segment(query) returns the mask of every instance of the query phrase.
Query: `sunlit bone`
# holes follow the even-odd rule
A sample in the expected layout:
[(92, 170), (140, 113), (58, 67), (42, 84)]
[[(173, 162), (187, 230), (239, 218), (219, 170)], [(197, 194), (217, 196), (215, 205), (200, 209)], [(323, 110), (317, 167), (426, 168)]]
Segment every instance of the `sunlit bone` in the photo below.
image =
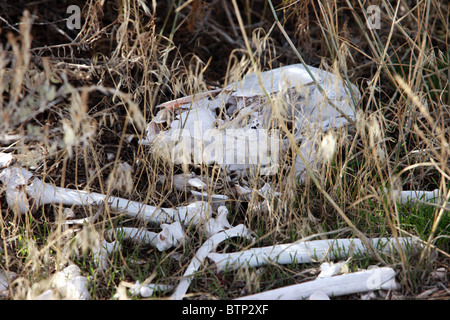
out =
[[(129, 239), (138, 244), (149, 245), (156, 247), (159, 251), (163, 251), (178, 245), (184, 237), (184, 233), (181, 225), (178, 221), (171, 224), (161, 224), (162, 232), (157, 233), (147, 230), (144, 228), (122, 227), (116, 228), (115, 231), (116, 234), (123, 239)], [(113, 233), (112, 230), (108, 230), (106, 236), (112, 238)]]
[[(322, 87), (327, 98), (320, 91), (303, 64), (295, 64), (259, 73), (250, 73), (241, 80), (231, 84), (222, 89), (201, 93), (164, 103), (161, 110), (148, 125), (146, 138), (140, 142), (151, 146), (153, 152), (179, 164), (218, 164), (224, 167), (228, 172), (257, 168), (261, 175), (271, 175), (277, 173), (279, 152), (283, 149), (287, 140), (280, 136), (280, 123), (289, 123), (295, 141), (300, 144), (300, 150), (304, 160), (310, 164), (318, 160), (314, 139), (315, 134), (347, 124), (354, 119), (354, 105), (360, 98), (359, 90), (353, 85), (347, 86), (339, 76), (313, 67), (308, 67), (318, 84)], [(305, 164), (298, 158), (295, 164), (296, 175), (304, 174)]]
[(260, 293), (239, 298), (235, 300), (297, 300), (306, 299), (317, 292), (321, 292), (329, 297), (334, 296), (340, 296), (364, 292), (368, 292), (379, 289), (386, 290), (394, 290), (399, 287), (395, 280), (396, 272), (391, 268), (383, 267), (343, 275), (317, 279), (312, 281), (305, 282)]
[(150, 222), (159, 224), (164, 223), (178, 221), (186, 225), (193, 224), (197, 224), (203, 221), (207, 221), (211, 216), (211, 210), (210, 206), (207, 202), (199, 201), (187, 205), (174, 208), (160, 208), (121, 198), (97, 193), (58, 187), (43, 182), (39, 179), (33, 176), (31, 172), (23, 168), (5, 168), (0, 174), (0, 179), (6, 187), (6, 199), (9, 206), (14, 209), (23, 214), (29, 211), (35, 211), (43, 204), (53, 203), (67, 205), (91, 205), (104, 203), (106, 200), (112, 209), (122, 212), (126, 215), (145, 222)]
[[(260, 248), (255, 248), (239, 252), (220, 254), (222, 253), (212, 253), (207, 256), (214, 262), (219, 271), (227, 269), (236, 269), (242, 267), (255, 267), (271, 263), (281, 264), (304, 263), (310, 263), (324, 260), (345, 259), (351, 255), (370, 254), (370, 252), (359, 239), (336, 239), (332, 240), (320, 240), (277, 245)], [(403, 250), (408, 246), (416, 243), (410, 238), (399, 238), (395, 239), (381, 238), (371, 238), (370, 241), (377, 250), (385, 253), (394, 252), (398, 247), (397, 240)]]
[(241, 224), (237, 226), (221, 232), (217, 233), (204, 242), (200, 248), (196, 253), (194, 257), (184, 273), (183, 278), (178, 285), (175, 290), (171, 298), (174, 300), (181, 300), (184, 296), (187, 291), (195, 273), (201, 265), (209, 253), (214, 250), (221, 243), (226, 240), (234, 237), (238, 237), (251, 238), (250, 231), (243, 225)]

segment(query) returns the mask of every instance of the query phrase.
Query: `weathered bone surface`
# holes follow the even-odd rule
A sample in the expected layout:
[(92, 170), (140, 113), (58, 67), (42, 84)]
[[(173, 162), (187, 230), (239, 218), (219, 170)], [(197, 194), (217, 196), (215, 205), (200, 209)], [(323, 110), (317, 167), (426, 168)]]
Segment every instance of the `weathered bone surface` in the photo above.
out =
[(0, 292), (8, 289), (10, 284), (13, 280), (17, 278), (17, 274), (11, 271), (0, 269)]
[[(146, 139), (142, 140), (143, 144), (151, 145), (153, 152), (171, 160), (175, 163), (190, 164), (207, 164), (217, 163), (229, 171), (245, 170), (250, 167), (259, 168), (262, 175), (271, 175), (278, 171), (278, 153), (285, 143), (279, 134), (280, 122), (286, 123), (291, 129), (296, 141), (301, 144), (300, 149), (306, 161), (313, 162), (317, 159), (312, 137), (317, 133), (342, 126), (355, 117), (350, 91), (357, 102), (360, 97), (359, 90), (351, 84), (351, 91), (338, 75), (312, 67), (308, 67), (325, 92), (328, 98), (334, 105), (330, 105), (302, 64), (295, 64), (260, 73), (262, 88), (256, 74), (250, 73), (240, 81), (231, 84), (222, 90), (215, 90), (164, 103), (163, 108), (148, 125)], [(304, 164), (298, 159), (296, 163), (296, 173), (301, 174), (304, 170)], [(266, 92), (271, 98), (269, 102)]]
[(106, 200), (112, 209), (122, 212), (129, 216), (145, 222), (160, 223), (179, 221), (186, 225), (193, 224), (197, 224), (202, 221), (207, 221), (211, 216), (211, 207), (207, 202), (199, 201), (187, 205), (174, 208), (160, 208), (121, 198), (112, 196), (108, 197), (99, 193), (76, 190), (54, 186), (43, 182), (26, 169), (25, 168), (5, 168), (0, 174), (0, 179), (6, 187), (6, 199), (9, 206), (14, 209), (23, 214), (30, 210), (34, 211), (43, 204), (53, 203), (67, 205), (91, 205), (104, 203)]
[(86, 300), (90, 299), (90, 296), (88, 288), (88, 283), (87, 278), (81, 275), (80, 270), (76, 265), (71, 265), (58, 272), (53, 276), (52, 280), (52, 284), (58, 291), (61, 296), (66, 299), (73, 300)]
[(36, 300), (58, 300), (58, 296), (53, 289), (49, 289), (39, 295), (31, 299)]
[[(115, 233), (120, 237), (124, 239), (129, 239), (138, 244), (149, 245), (156, 247), (159, 251), (163, 251), (178, 245), (184, 237), (184, 233), (181, 225), (178, 221), (171, 224), (161, 224), (162, 231), (158, 233), (146, 230), (145, 228), (121, 227), (115, 229)], [(113, 234), (112, 230), (107, 230), (106, 236), (112, 238)]]
[(228, 222), (227, 217), (227, 216), (229, 212), (226, 206), (219, 206), (216, 218), (212, 218), (208, 220), (205, 224), (202, 225), (202, 228), (205, 234), (209, 237), (210, 237), (219, 232), (232, 228), (232, 225)]
[(265, 183), (263, 187), (257, 190), (253, 190), (247, 187), (240, 186), (239, 184), (235, 184), (235, 189), (237, 194), (241, 200), (247, 201), (251, 201), (253, 196), (257, 195), (259, 199), (252, 203), (251, 209), (257, 212), (265, 213), (269, 213), (269, 209), (274, 198), (275, 198), (281, 195), (281, 193), (274, 190), (271, 184)]
[(109, 256), (118, 251), (120, 247), (120, 245), (117, 241), (109, 242), (108, 242), (104, 239), (102, 239), (98, 245), (96, 245), (92, 248), (93, 260), (95, 265), (102, 270), (107, 270), (110, 264), (109, 261)]
[(320, 278), (315, 280), (298, 284), (271, 290), (257, 294), (246, 296), (235, 300), (297, 300), (306, 299), (317, 292), (321, 292), (329, 297), (334, 296), (339, 296), (372, 291), (381, 289), (384, 290), (396, 290), (398, 286), (395, 280), (396, 273), (392, 268), (384, 267), (342, 275), (324, 278)]
[(308, 297), (308, 300), (330, 300), (330, 298), (327, 294), (320, 290), (319, 290), (315, 292)]
[(173, 289), (173, 286), (169, 285), (145, 284), (141, 284), (138, 280), (132, 288), (130, 288), (130, 292), (132, 296), (138, 296), (138, 295), (144, 298), (147, 298), (152, 296), (155, 291), (168, 291)]
[(6, 167), (10, 165), (12, 163), (13, 159), (13, 158), (12, 154), (8, 153), (6, 153), (0, 152), (0, 169), (1, 171), (2, 167)]
[[(352, 255), (369, 254), (370, 252), (359, 239), (338, 239), (334, 240), (322, 240), (292, 243), (259, 248), (250, 249), (245, 251), (224, 254), (218, 253), (212, 253), (207, 256), (216, 264), (219, 271), (226, 269), (236, 269), (242, 267), (255, 267), (271, 263), (283, 264), (302, 263), (310, 263), (325, 260), (344, 259)], [(378, 238), (369, 239), (373, 246), (383, 252), (392, 252), (398, 248), (396, 239)], [(414, 243), (413, 238), (397, 238), (402, 249)]]
[(395, 190), (391, 190), (391, 198), (404, 204), (411, 202), (417, 203), (420, 202), (425, 203), (429, 202), (434, 203), (439, 201), (442, 197), (438, 189), (436, 189), (432, 191), (425, 191), (419, 190), (415, 191), (411, 190), (405, 191)]
[(333, 263), (325, 262), (320, 265), (321, 273), (316, 277), (321, 278), (325, 278), (330, 277), (336, 275), (340, 273), (343, 268), (344, 270), (347, 266), (347, 262), (343, 261), (345, 262)]
[[(170, 177), (163, 175), (158, 175), (158, 181), (164, 184), (168, 183), (172, 184), (175, 189), (180, 191), (184, 191), (188, 189), (193, 187), (198, 189), (207, 188), (207, 184), (203, 181), (202, 177), (198, 177), (193, 173), (183, 173), (179, 174), (175, 174)], [(208, 179), (203, 179), (206, 180)]]
[(176, 300), (181, 300), (184, 296), (187, 291), (195, 273), (201, 265), (209, 253), (214, 250), (221, 243), (226, 240), (234, 237), (238, 237), (251, 238), (251, 232), (243, 225), (241, 224), (237, 226), (221, 232), (217, 233), (204, 242), (195, 255), (193, 259), (187, 268), (183, 276), (183, 278), (180, 282), (172, 295), (171, 299)]

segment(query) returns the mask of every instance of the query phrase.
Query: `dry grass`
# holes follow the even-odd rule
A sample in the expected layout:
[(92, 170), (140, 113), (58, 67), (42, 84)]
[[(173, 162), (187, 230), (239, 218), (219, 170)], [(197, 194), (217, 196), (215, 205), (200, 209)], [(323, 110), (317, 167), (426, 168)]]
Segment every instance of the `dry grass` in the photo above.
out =
[[(0, 64), (0, 152), (13, 152), (19, 165), (29, 168), (42, 179), (55, 185), (119, 196), (157, 206), (177, 206), (187, 202), (188, 193), (174, 190), (170, 182), (172, 175), (187, 170), (152, 155), (137, 142), (144, 134), (145, 124), (156, 114), (155, 106), (166, 101), (220, 87), (241, 78), (248, 70), (266, 70), (303, 60), (308, 64), (339, 72), (346, 81), (357, 84), (364, 96), (357, 103), (357, 122), (336, 135), (339, 146), (332, 159), (299, 185), (286, 165), (271, 181), (274, 187), (282, 190), (282, 195), (263, 212), (250, 209), (256, 198), (246, 202), (239, 201), (222, 171), (206, 167), (188, 169), (212, 178), (207, 188), (230, 196), (231, 224), (244, 223), (258, 235), (258, 246), (294, 241), (303, 237), (350, 226), (354, 229), (339, 235), (364, 237), (411, 234), (422, 239), (428, 249), (419, 254), (352, 261), (352, 268), (365, 267), (372, 263), (392, 265), (398, 270), (402, 297), (413, 298), (437, 282), (430, 277), (430, 272), (438, 267), (449, 269), (450, 237), (448, 207), (399, 206), (383, 193), (384, 188), (439, 190), (449, 199), (450, 175), (450, 90), (449, 7), (436, 0), (421, 2), (404, 0), (394, 3), (382, 0), (370, 2), (381, 6), (381, 29), (367, 29), (366, 22), (368, 3), (357, 0), (335, 1), (178, 1), (74, 1), (82, 10), (81, 29), (69, 30), (66, 25), (66, 4), (49, 0), (40, 4), (24, 1), (1, 3)], [(93, 280), (90, 290), (94, 299), (110, 299), (120, 282), (150, 281), (175, 285), (205, 237), (193, 229), (186, 243), (170, 251), (161, 253), (151, 248), (138, 248), (126, 243), (105, 272), (96, 271), (89, 250), (99, 235), (119, 222), (134, 226), (105, 207), (105, 218), (72, 238), (58, 224), (63, 207), (46, 205), (33, 214), (18, 215), (8, 207), (2, 191), (0, 221), (1, 235), (0, 268), (16, 272), (20, 276), (3, 297), (10, 299), (24, 299), (42, 291), (49, 276), (63, 264), (71, 261), (79, 265)], [(190, 289), (190, 298), (231, 298), (309, 279), (317, 273), (317, 266), (278, 266), (220, 274), (207, 264), (202, 267)], [(251, 244), (242, 239), (222, 246), (219, 250), (239, 250)], [(78, 218), (93, 215), (97, 208), (74, 208)], [(265, 179), (252, 177), (250, 187), (261, 187)], [(133, 171), (120, 174), (121, 163), (129, 163)], [(449, 299), (448, 291), (439, 289), (437, 296)], [(158, 183), (160, 174), (169, 179), (165, 184)]]

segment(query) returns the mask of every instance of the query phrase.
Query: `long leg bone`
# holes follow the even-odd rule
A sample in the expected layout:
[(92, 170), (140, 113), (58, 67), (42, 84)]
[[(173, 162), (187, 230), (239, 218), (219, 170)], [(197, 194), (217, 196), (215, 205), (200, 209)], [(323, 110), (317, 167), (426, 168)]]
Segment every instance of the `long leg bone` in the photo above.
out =
[(362, 292), (367, 292), (380, 289), (387, 290), (394, 290), (398, 287), (395, 281), (396, 272), (392, 268), (385, 267), (381, 268), (376, 268), (364, 271), (326, 278), (321, 278), (311, 281), (271, 290), (257, 294), (246, 296), (235, 300), (295, 300), (306, 299), (316, 292), (320, 291), (324, 293), (329, 297), (347, 295)]
[(108, 197), (99, 193), (76, 190), (54, 186), (43, 182), (26, 169), (22, 168), (6, 168), (0, 174), (0, 179), (6, 187), (6, 197), (8, 205), (23, 214), (30, 210), (36, 210), (41, 204), (56, 203), (66, 205), (90, 205), (103, 203), (107, 201), (111, 208), (124, 213), (129, 216), (145, 222), (161, 223), (179, 221), (186, 225), (192, 224), (197, 224), (202, 221), (207, 221), (211, 216), (211, 209), (208, 203), (200, 201), (195, 202), (188, 205), (174, 208), (160, 208), (121, 198), (112, 196)]
[[(144, 228), (121, 227), (115, 229), (116, 233), (122, 235), (124, 239), (129, 239), (139, 244), (149, 244), (154, 246), (160, 251), (166, 250), (179, 244), (184, 236), (183, 230), (181, 225), (178, 221), (171, 224), (161, 224), (162, 229), (163, 230), (159, 233), (149, 231)], [(107, 236), (112, 237), (112, 230), (107, 230)]]
[(187, 268), (183, 276), (183, 279), (181, 280), (171, 298), (174, 300), (181, 300), (187, 291), (195, 273), (201, 265), (209, 253), (214, 250), (219, 244), (228, 239), (235, 237), (240, 237), (251, 238), (250, 232), (244, 225), (240, 224), (240, 225), (224, 231), (218, 233), (207, 239), (196, 253), (193, 259)]
[[(324, 259), (344, 259), (353, 254), (370, 253), (359, 239), (337, 239), (335, 240), (321, 240), (278, 245), (260, 248), (256, 248), (244, 251), (224, 254), (216, 253), (209, 254), (208, 258), (215, 262), (219, 271), (226, 269), (236, 269), (243, 266), (254, 267), (260, 266), (271, 262), (280, 264), (303, 263), (308, 263), (320, 261)], [(379, 248), (385, 252), (390, 252), (397, 248), (396, 239), (378, 238), (374, 238), (370, 240), (375, 248)], [(404, 249), (408, 243), (411, 244), (413, 240), (410, 238), (397, 238), (401, 246)]]
[(408, 202), (436, 202), (440, 198), (439, 189), (436, 189), (432, 191), (424, 191), (420, 190), (414, 191), (413, 190), (403, 191), (395, 190), (391, 191), (391, 197), (392, 199), (400, 202), (401, 203), (405, 204)]

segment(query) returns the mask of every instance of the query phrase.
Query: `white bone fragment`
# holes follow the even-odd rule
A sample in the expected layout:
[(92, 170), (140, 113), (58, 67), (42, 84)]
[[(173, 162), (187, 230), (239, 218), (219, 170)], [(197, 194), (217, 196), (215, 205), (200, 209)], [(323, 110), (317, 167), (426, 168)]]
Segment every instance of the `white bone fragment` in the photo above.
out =
[(192, 195), (194, 195), (197, 200), (200, 201), (211, 201), (215, 203), (220, 202), (218, 203), (226, 201), (228, 198), (228, 196), (224, 195), (214, 194), (210, 195), (206, 192), (201, 192), (193, 190), (191, 190)]
[(106, 158), (108, 162), (109, 162), (113, 161), (116, 157), (116, 154), (111, 152), (107, 152), (109, 153), (106, 153)]
[(246, 200), (249, 201), (251, 197), (252, 189), (248, 188), (249, 187), (238, 185), (240, 184), (235, 184), (235, 187), (234, 185), (237, 194), (242, 200)]
[[(103, 213), (104, 209), (104, 205), (103, 205), (98, 208), (96, 212), (93, 216), (79, 219), (73, 219), (64, 221), (64, 225), (83, 225), (95, 223), (100, 215)], [(68, 208), (65, 208), (63, 212), (64, 218), (74, 217), (76, 215), (75, 214), (72, 209)]]
[(155, 291), (168, 291), (173, 289), (173, 285), (167, 285), (147, 284), (141, 284), (138, 280), (135, 285), (131, 288), (130, 289), (130, 293), (134, 296), (140, 295), (141, 297), (146, 298), (151, 297)]
[(226, 240), (234, 237), (238, 237), (251, 238), (251, 233), (244, 225), (240, 224), (240, 225), (218, 233), (214, 235), (204, 242), (195, 255), (185, 272), (182, 279), (176, 288), (170, 299), (177, 300), (181, 300), (184, 296), (187, 291), (195, 273), (201, 265), (209, 253), (214, 250), (221, 243)]
[(265, 199), (270, 199), (281, 195), (281, 193), (274, 190), (272, 186), (272, 184), (266, 183), (265, 183), (263, 187), (256, 191)]
[(74, 211), (70, 208), (64, 208), (63, 212), (62, 213), (64, 219), (72, 219), (76, 217), (76, 215)]
[(67, 225), (82, 225), (89, 224), (91, 220), (88, 216), (87, 218), (75, 219), (68, 220), (64, 221), (64, 224)]
[(0, 152), (0, 168), (2, 167), (6, 167), (10, 165), (13, 159), (13, 158), (12, 154), (8, 153), (6, 153)]
[(129, 216), (144, 222), (161, 223), (179, 221), (186, 225), (192, 224), (197, 224), (202, 221), (207, 221), (211, 216), (211, 208), (208, 203), (200, 201), (195, 202), (188, 205), (174, 208), (160, 208), (121, 198), (112, 196), (108, 197), (99, 193), (76, 190), (54, 186), (43, 182), (39, 179), (33, 176), (28, 170), (21, 168), (6, 168), (0, 174), (0, 179), (6, 187), (6, 196), (8, 205), (12, 208), (16, 208), (20, 213), (24, 214), (30, 210), (35, 210), (42, 204), (54, 203), (66, 205), (87, 205), (100, 204), (107, 201), (111, 208), (124, 213)]
[[(281, 195), (281, 193), (274, 190), (270, 183), (265, 183), (263, 187), (259, 189), (255, 190), (254, 190), (256, 194), (263, 198), (265, 200), (269, 200), (280, 195)], [(235, 184), (235, 189), (239, 197), (243, 200), (250, 201), (252, 197), (252, 189), (244, 186), (241, 186), (237, 184)]]
[(58, 300), (58, 298), (54, 291), (55, 290), (49, 289), (39, 295), (33, 298), (33, 300)]
[(11, 271), (2, 270), (0, 267), (0, 291), (3, 291), (8, 289), (10, 284), (13, 280), (17, 278), (17, 274)]
[[(161, 224), (162, 231), (159, 233), (149, 231), (144, 228), (121, 227), (115, 229), (115, 232), (120, 235), (125, 239), (129, 239), (139, 244), (150, 245), (148, 244), (155, 246), (159, 251), (163, 251), (178, 245), (184, 237), (184, 233), (181, 225), (178, 221), (171, 224)], [(108, 230), (107, 234), (110, 238), (112, 235), (112, 230)]]
[(58, 291), (63, 298), (71, 300), (86, 300), (90, 299), (90, 295), (88, 289), (88, 282), (86, 277), (80, 275), (80, 269), (75, 265), (71, 265), (58, 272), (53, 276), (52, 280), (52, 284)]
[[(272, 175), (278, 172), (278, 153), (284, 149), (282, 137), (276, 133), (280, 115), (289, 120), (294, 132), (294, 139), (299, 142), (308, 140), (304, 133), (308, 131), (317, 133), (342, 126), (354, 118), (353, 103), (361, 98), (357, 86), (347, 84), (337, 75), (312, 67), (308, 68), (324, 92), (320, 91), (303, 64), (295, 64), (264, 72), (247, 74), (242, 80), (231, 84), (223, 89), (206, 92), (164, 103), (161, 110), (147, 126), (147, 138), (139, 142), (151, 146), (152, 152), (170, 160), (174, 163), (187, 164), (210, 164), (215, 163), (225, 168), (228, 172), (259, 168), (262, 175)], [(313, 142), (303, 142), (300, 150), (307, 162), (317, 161), (318, 157)], [(306, 165), (296, 159), (295, 172), (303, 172)], [(278, 112), (272, 111), (272, 105), (276, 105)]]
[(415, 203), (423, 201), (424, 202), (436, 202), (440, 198), (439, 189), (436, 189), (432, 191), (423, 191), (419, 190), (415, 191), (411, 190), (406, 191), (394, 190), (391, 191), (391, 197), (393, 200), (398, 201), (403, 204), (405, 204), (408, 202), (413, 202)]
[(205, 188), (207, 187), (206, 183), (204, 183), (201, 179), (197, 178), (192, 178), (188, 180), (189, 185), (196, 188), (200, 189)]
[(321, 271), (319, 275), (318, 274), (318, 278), (324, 278), (333, 276), (339, 274), (341, 270), (342, 265), (340, 263), (336, 263), (330, 262), (332, 263), (327, 262), (323, 262), (320, 267)]
[[(343, 259), (347, 258), (351, 255), (370, 254), (370, 252), (359, 239), (337, 239), (333, 240), (321, 240), (302, 242), (298, 242), (251, 249), (244, 251), (224, 254), (218, 253), (212, 253), (207, 256), (214, 262), (219, 271), (226, 269), (236, 269), (243, 266), (251, 267), (255, 267), (270, 263), (286, 264), (299, 263), (310, 263), (325, 260)], [(397, 248), (396, 239), (380, 238), (372, 238), (370, 240), (375, 249), (384, 252), (391, 252)], [(415, 241), (411, 238), (397, 238), (403, 250), (408, 244), (412, 245)]]
[(0, 179), (5, 186), (6, 201), (9, 207), (15, 212), (19, 213), (24, 214), (29, 211), (33, 213), (36, 211), (40, 204), (28, 194), (25, 188), (28, 182), (33, 176), (30, 172), (25, 169), (14, 169), (6, 168), (0, 172)]
[(206, 202), (202, 201), (197, 201), (186, 206), (178, 207), (176, 208), (171, 216), (174, 221), (178, 221), (182, 222), (185, 226), (192, 224), (196, 225), (204, 222), (211, 218), (212, 210), (210, 204)]
[(224, 230), (232, 228), (232, 225), (227, 221), (228, 209), (224, 206), (220, 206), (218, 209), (217, 217), (209, 219), (202, 227), (203, 230), (208, 237), (210, 237), (215, 234)]
[[(260, 198), (264, 200), (260, 201), (257, 201), (252, 204), (252, 210), (263, 213), (269, 213), (271, 201), (274, 197), (278, 197), (281, 193), (274, 190), (270, 183), (265, 183), (263, 187), (257, 190), (254, 190), (256, 194)], [(239, 198), (245, 201), (251, 201), (252, 199), (253, 190), (247, 187), (245, 187), (235, 184), (235, 189)]]
[(162, 230), (157, 236), (155, 246), (159, 251), (163, 251), (176, 246), (180, 244), (184, 237), (184, 233), (181, 225), (178, 221), (171, 224), (161, 224)]
[(189, 186), (189, 180), (195, 177), (195, 173), (183, 173), (181, 174), (175, 174), (173, 175), (169, 178), (164, 175), (159, 175), (158, 178), (161, 183), (167, 183), (168, 180), (172, 183), (176, 190), (182, 191), (186, 190)]
[(316, 291), (308, 297), (308, 300), (330, 300), (330, 298), (327, 294), (320, 290)]
[(447, 276), (447, 272), (445, 268), (443, 266), (442, 268), (438, 268), (434, 271), (431, 272), (430, 275), (432, 279), (443, 281), (446, 281)]
[(315, 280), (280, 288), (260, 293), (239, 298), (235, 300), (297, 300), (306, 299), (316, 292), (321, 291), (329, 297), (333, 297), (371, 291), (380, 289), (385, 290), (395, 290), (398, 286), (395, 280), (396, 273), (392, 268), (384, 267), (382, 268), (376, 268), (369, 270), (352, 273), (326, 278), (320, 278)]
[(221, 225), (226, 228), (232, 228), (232, 225), (228, 222), (227, 217), (227, 216), (229, 213), (228, 208), (225, 206), (220, 206), (218, 209), (217, 214), (216, 221)]
[(100, 243), (92, 248), (93, 260), (96, 266), (100, 268), (101, 270), (105, 270), (108, 268), (109, 264), (109, 256), (119, 250), (120, 244), (116, 241), (114, 241), (110, 243), (103, 239)]
[(377, 296), (374, 291), (370, 291), (366, 293), (360, 295), (360, 299), (363, 300), (371, 300), (376, 298)]

